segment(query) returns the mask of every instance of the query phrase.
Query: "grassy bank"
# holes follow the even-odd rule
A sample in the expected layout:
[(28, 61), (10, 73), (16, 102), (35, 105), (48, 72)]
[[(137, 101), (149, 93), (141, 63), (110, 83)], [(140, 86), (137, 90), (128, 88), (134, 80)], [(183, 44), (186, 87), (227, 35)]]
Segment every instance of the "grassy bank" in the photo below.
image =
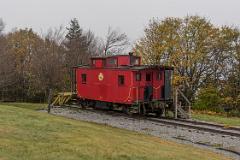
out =
[(195, 148), (191, 146), (178, 144), (162, 140), (161, 139), (137, 133), (101, 125), (72, 120), (37, 112), (32, 110), (6, 105), (0, 105), (0, 159), (7, 160), (59, 160), (64, 160), (95, 159), (99, 160), (106, 159), (142, 159), (146, 160), (151, 159), (178, 160), (219, 160), (223, 160), (227, 159), (222, 156), (209, 151)]
[(205, 114), (196, 112), (194, 113), (193, 113), (192, 117), (193, 119), (205, 121), (210, 122), (218, 123), (223, 124), (229, 126), (240, 126), (240, 118), (236, 117), (229, 117), (221, 115), (213, 115)]
[(45, 109), (47, 108), (47, 104), (35, 103), (23, 103), (17, 102), (7, 103), (4, 102), (0, 103), (0, 105), (11, 106), (22, 108), (34, 110), (40, 110)]

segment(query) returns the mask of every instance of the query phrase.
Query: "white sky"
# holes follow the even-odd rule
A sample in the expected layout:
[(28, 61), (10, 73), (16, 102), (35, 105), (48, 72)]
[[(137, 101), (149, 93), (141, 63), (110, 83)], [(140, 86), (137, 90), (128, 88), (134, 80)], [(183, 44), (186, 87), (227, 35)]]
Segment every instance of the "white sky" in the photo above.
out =
[(197, 15), (204, 16), (211, 20), (215, 25), (231, 25), (240, 26), (240, 0), (163, 0), (88, 0), (0, 0), (0, 18), (2, 18), (6, 24), (6, 31), (10, 31), (13, 27), (21, 28), (30, 27), (39, 33), (47, 31), (49, 27), (59, 27), (60, 25), (67, 26), (70, 20), (75, 17), (78, 19), (81, 26), (86, 29), (91, 29), (97, 36), (104, 36), (107, 31), (108, 26), (118, 28), (129, 36), (132, 41), (137, 40), (143, 33), (144, 28), (148, 23), (151, 18), (156, 17), (162, 19), (169, 16), (180, 17), (188, 15)]

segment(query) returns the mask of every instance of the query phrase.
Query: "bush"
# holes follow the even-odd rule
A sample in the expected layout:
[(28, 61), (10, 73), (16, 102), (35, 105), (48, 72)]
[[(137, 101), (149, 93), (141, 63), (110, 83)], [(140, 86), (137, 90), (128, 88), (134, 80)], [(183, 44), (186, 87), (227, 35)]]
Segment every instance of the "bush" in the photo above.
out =
[(236, 117), (240, 117), (240, 111), (236, 109), (232, 110), (226, 115), (233, 117), (231, 116)]
[(210, 110), (216, 112), (222, 112), (224, 111), (222, 107), (221, 106), (222, 100), (217, 89), (216, 88), (212, 86), (209, 86), (205, 88), (202, 88), (199, 92), (196, 100), (193, 106), (193, 109), (202, 110)]

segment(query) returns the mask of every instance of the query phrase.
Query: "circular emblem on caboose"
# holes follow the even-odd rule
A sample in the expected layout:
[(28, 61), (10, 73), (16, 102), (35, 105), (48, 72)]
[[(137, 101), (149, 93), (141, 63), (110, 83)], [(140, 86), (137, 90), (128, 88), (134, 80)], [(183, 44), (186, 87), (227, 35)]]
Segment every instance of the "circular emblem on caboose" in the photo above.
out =
[(99, 73), (98, 77), (99, 81), (102, 81), (104, 78), (103, 73)]

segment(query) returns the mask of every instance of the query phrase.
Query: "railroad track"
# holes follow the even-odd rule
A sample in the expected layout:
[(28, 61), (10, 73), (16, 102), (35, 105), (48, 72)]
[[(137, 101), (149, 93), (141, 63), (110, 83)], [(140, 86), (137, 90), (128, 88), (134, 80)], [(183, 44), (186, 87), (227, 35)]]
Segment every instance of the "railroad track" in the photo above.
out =
[(213, 123), (202, 121), (190, 120), (182, 119), (178, 119), (178, 121), (185, 122), (187, 122), (198, 125), (206, 125), (216, 127), (221, 128), (225, 130), (232, 130), (239, 131), (240, 133), (240, 127), (236, 127), (230, 126), (219, 124)]
[[(224, 136), (229, 136), (240, 137), (240, 127), (236, 127), (226, 126), (218, 124), (206, 122), (192, 120), (180, 119), (160, 118), (156, 118), (143, 116), (137, 115), (127, 115), (121, 112), (111, 111), (101, 110), (97, 109), (97, 110), (91, 108), (91, 109), (84, 108), (86, 109), (93, 112), (100, 112), (105, 114), (109, 114), (115, 116), (124, 116), (130, 118), (143, 119), (151, 121), (155, 123), (159, 123), (167, 125), (177, 126), (191, 129), (218, 134), (220, 134)], [(78, 109), (82, 109), (78, 106), (74, 105), (68, 105), (65, 107), (67, 107)]]
[(180, 119), (159, 118), (158, 118), (147, 118), (147, 120), (153, 121), (153, 122), (165, 124), (170, 125), (178, 126), (187, 128), (199, 130), (203, 131), (208, 132), (225, 135), (231, 136), (240, 137), (240, 128), (236, 127), (228, 127), (223, 125), (210, 123), (206, 122), (197, 121)]

